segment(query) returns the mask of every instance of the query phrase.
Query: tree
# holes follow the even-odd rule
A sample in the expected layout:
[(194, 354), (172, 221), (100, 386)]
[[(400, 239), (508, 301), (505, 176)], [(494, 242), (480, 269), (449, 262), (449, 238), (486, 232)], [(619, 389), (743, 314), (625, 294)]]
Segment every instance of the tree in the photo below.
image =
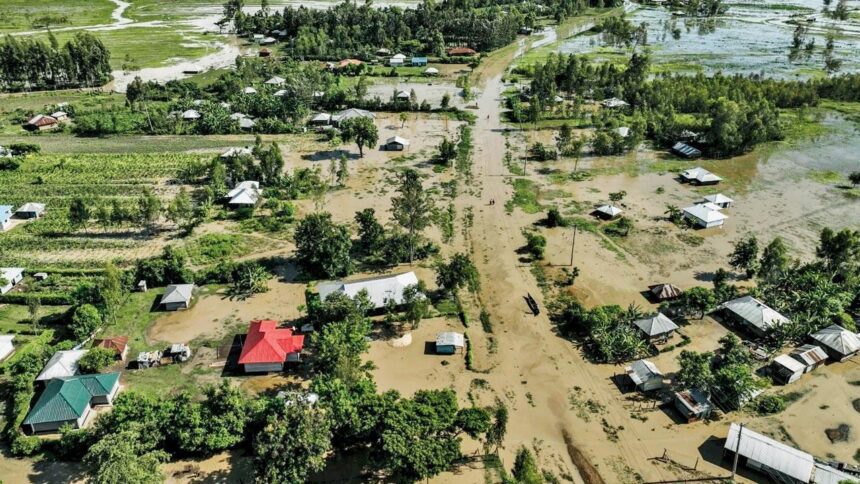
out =
[(437, 285), (442, 288), (450, 294), (454, 294), (459, 289), (463, 287), (468, 287), (471, 292), (476, 292), (480, 286), (479, 274), (477, 269), (469, 257), (463, 253), (457, 253), (450, 258), (448, 263), (441, 263), (436, 266), (437, 276)]
[(693, 287), (683, 292), (679, 299), (679, 305), (686, 314), (697, 314), (699, 319), (703, 318), (705, 314), (715, 306), (716, 300), (713, 292), (707, 288), (701, 287)]
[(401, 128), (403, 128), (408, 120), (409, 119), (409, 115), (408, 113), (404, 111), (405, 112), (400, 112), (398, 117), (401, 122)]
[(409, 323), (412, 328), (417, 328), (421, 320), (429, 314), (430, 304), (429, 298), (426, 295), (427, 291), (424, 282), (419, 280), (419, 283), (407, 286), (403, 291), (403, 303), (405, 320)]
[(363, 316), (326, 324), (323, 328), (312, 335), (310, 345), (316, 356), (313, 363), (313, 369), (318, 374), (326, 375), (338, 378), (348, 383), (354, 382), (364, 376), (368, 367), (361, 362), (361, 355), (369, 348), (366, 338), (371, 329), (370, 322)]
[(273, 277), (260, 263), (244, 264), (236, 270), (232, 276), (232, 281), (230, 287), (230, 293), (239, 297), (248, 297), (252, 295), (266, 292), (269, 290), (267, 282)]
[(521, 447), (517, 452), (512, 473), (516, 483), (521, 484), (542, 484), (544, 480), (533, 454), (525, 447)]
[(358, 117), (343, 121), (340, 125), (341, 137), (345, 142), (354, 141), (359, 149), (360, 157), (363, 157), (363, 148), (366, 146), (372, 146), (378, 142), (378, 131), (372, 119), (364, 117)]
[(492, 412), (493, 416), (493, 421), (486, 434), (486, 444), (488, 448), (492, 446), (496, 452), (503, 442), (506, 435), (507, 424), (509, 416), (508, 409), (502, 400), (498, 399), (497, 400)]
[(561, 213), (557, 207), (551, 207), (547, 212), (546, 222), (546, 226), (550, 228), (559, 227), (566, 227), (569, 223), (567, 219), (563, 217)]
[(194, 213), (192, 201), (185, 188), (183, 186), (176, 197), (170, 203), (167, 210), (167, 218), (178, 226), (184, 228), (188, 227), (189, 222), (193, 221), (193, 215)]
[(113, 350), (101, 347), (92, 348), (79, 360), (78, 365), (82, 374), (91, 374), (98, 373), (114, 363), (116, 354)]
[(414, 259), (415, 247), (419, 233), (431, 223), (434, 204), (428, 193), (424, 192), (418, 172), (413, 169), (408, 169), (398, 174), (398, 195), (392, 198), (392, 216), (407, 232), (409, 236), (409, 259), (410, 265)]
[(613, 192), (609, 194), (609, 200), (613, 203), (617, 203), (621, 201), (627, 195), (626, 191), (621, 191), (617, 192)]
[(102, 324), (102, 318), (97, 308), (90, 304), (84, 304), (75, 308), (71, 322), (71, 328), (76, 337), (80, 340), (86, 339), (96, 331)]
[(328, 277), (335, 277), (347, 275), (351, 271), (352, 265), (350, 254), (352, 244), (348, 227), (344, 225), (336, 224), (331, 220), (331, 213), (312, 213), (300, 221), (295, 231), (296, 257), (305, 270), (312, 274)]
[(751, 234), (747, 238), (739, 240), (734, 243), (734, 249), (729, 260), (730, 265), (734, 268), (744, 270), (747, 278), (754, 277), (758, 267), (758, 242), (756, 236)]
[(362, 248), (366, 254), (374, 254), (381, 250), (385, 235), (385, 229), (377, 220), (375, 216), (375, 209), (371, 208), (366, 208), (356, 213), (354, 218), (359, 227), (358, 230), (359, 237)]
[(104, 306), (106, 316), (110, 318), (112, 323), (116, 324), (116, 316), (125, 299), (125, 291), (123, 285), (123, 274), (112, 262), (105, 265), (104, 273), (99, 283), (98, 288), (99, 296)]
[(848, 177), (849, 181), (855, 186), (860, 185), (860, 171), (856, 171), (851, 173), (850, 173)]
[(245, 437), (245, 429), (248, 422), (252, 403), (247, 394), (239, 388), (233, 387), (227, 380), (222, 380), (218, 386), (209, 386), (204, 390), (205, 398), (201, 403), (201, 419), (204, 431), (203, 450), (207, 453), (214, 453), (229, 449), (239, 444)]
[(128, 483), (145, 484), (158, 484), (164, 481), (164, 477), (160, 469), (160, 465), (168, 460), (168, 454), (161, 450), (155, 450), (148, 435), (144, 434), (139, 426), (132, 425), (128, 428), (112, 434), (107, 434), (90, 448), (83, 460), (88, 469), (89, 482), (95, 484), (124, 484)]
[(787, 270), (790, 262), (788, 255), (788, 248), (780, 237), (776, 237), (765, 248), (762, 253), (762, 257), (759, 266), (759, 277), (766, 279), (770, 278), (777, 277)]
[(70, 203), (68, 213), (68, 222), (74, 231), (85, 227), (91, 218), (91, 214), (87, 203), (82, 197), (74, 197)]
[(526, 251), (536, 260), (541, 260), (544, 258), (544, 254), (547, 242), (545, 237), (543, 235), (533, 232), (524, 230), (523, 234), (526, 239)]
[(41, 304), (41, 299), (37, 296), (31, 296), (27, 298), (27, 303), (28, 317), (31, 323), (34, 327), (38, 326), (40, 318)]
[(457, 144), (445, 137), (441, 142), (438, 147), (438, 158), (440, 163), (444, 165), (449, 165), (452, 160), (456, 158), (457, 154), (457, 149), (456, 145)]
[(269, 406), (267, 419), (263, 428), (256, 435), (253, 442), (254, 464), (254, 472), (258, 482), (306, 482), (310, 474), (322, 470), (325, 465), (325, 457), (331, 447), (331, 436), (330, 421), (323, 412), (300, 402), (287, 405), (280, 399), (275, 399)]
[(162, 206), (161, 201), (149, 188), (145, 188), (137, 201), (138, 209), (138, 221), (141, 225), (146, 227), (151, 233), (154, 229), (154, 227), (161, 215), (161, 210)]
[(846, 269), (853, 270), (857, 265), (860, 260), (860, 231), (853, 231), (847, 228), (836, 232), (829, 228), (824, 228), (820, 236), (820, 244), (816, 251), (816, 255), (825, 261), (828, 270), (835, 272), (840, 269)]
[(708, 393), (714, 382), (714, 377), (711, 371), (711, 359), (714, 355), (708, 352), (702, 353), (698, 353), (686, 350), (682, 350), (678, 358), (680, 368), (675, 376), (675, 380), (681, 389), (697, 389)]

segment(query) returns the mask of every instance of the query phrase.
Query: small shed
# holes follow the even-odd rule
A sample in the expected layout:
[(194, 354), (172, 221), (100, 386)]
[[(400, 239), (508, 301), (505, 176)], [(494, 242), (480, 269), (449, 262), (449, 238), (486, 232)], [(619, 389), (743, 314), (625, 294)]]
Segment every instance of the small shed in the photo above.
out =
[(242, 92), (243, 94), (250, 95), (257, 94), (257, 90), (253, 87), (249, 86), (250, 87), (245, 87)]
[(426, 57), (412, 57), (411, 60), (411, 65), (414, 66), (426, 66), (428, 63), (428, 58)]
[(705, 229), (710, 228), (721, 228), (724, 224), (728, 217), (713, 206), (705, 204), (698, 204), (682, 209), (682, 217), (687, 220), (697, 227)]
[(675, 154), (684, 158), (691, 159), (697, 158), (701, 156), (702, 152), (698, 149), (689, 145), (689, 144), (679, 141), (672, 146), (671, 151)]
[(667, 283), (663, 283), (650, 286), (649, 291), (653, 298), (658, 301), (672, 300), (678, 298), (682, 294), (682, 290), (673, 284)]
[(410, 142), (406, 139), (398, 136), (395, 136), (388, 139), (387, 140), (384, 146), (387, 151), (403, 151), (409, 146)]
[(16, 217), (24, 219), (33, 219), (41, 217), (45, 211), (45, 204), (39, 203), (29, 202), (18, 208), (15, 213)]
[(175, 284), (167, 286), (161, 299), (160, 303), (163, 308), (168, 311), (182, 310), (190, 307), (194, 289), (195, 288), (194, 284)]
[(771, 374), (775, 380), (784, 385), (792, 383), (798, 380), (805, 372), (806, 365), (788, 355), (780, 355), (775, 358), (771, 365)]
[(675, 407), (686, 421), (688, 423), (709, 418), (713, 411), (713, 406), (708, 395), (697, 389), (692, 389), (674, 393), (674, 403)]
[(834, 324), (811, 335), (811, 338), (818, 342), (831, 359), (840, 362), (846, 361), (860, 352), (860, 339), (858, 335), (838, 325)]
[(13, 342), (15, 335), (8, 334), (6, 335), (0, 335), (0, 361), (1, 361), (8, 357), (14, 350), (14, 346)]
[(37, 281), (42, 281), (47, 280), (48, 276), (49, 275), (45, 272), (38, 272), (33, 275), (33, 278)]
[(260, 197), (261, 192), (259, 182), (255, 181), (242, 181), (226, 194), (226, 198), (228, 198), (228, 205), (235, 207), (251, 207), (256, 205)]
[(789, 355), (793, 358), (804, 364), (806, 373), (810, 372), (822, 365), (827, 361), (828, 357), (827, 353), (819, 346), (810, 344), (806, 344), (792, 351)]
[(93, 348), (99, 347), (113, 351), (116, 359), (122, 361), (126, 358), (128, 350), (128, 336), (116, 336), (116, 337), (101, 339), (97, 339), (93, 341)]
[(49, 115), (61, 123), (69, 120), (68, 114), (66, 112), (62, 111), (57, 111)]
[(648, 392), (664, 388), (664, 379), (663, 375), (657, 367), (652, 362), (642, 359), (633, 362), (625, 368), (626, 374), (637, 390), (644, 392)]
[(598, 207), (594, 210), (593, 214), (598, 217), (605, 220), (611, 220), (616, 218), (620, 216), (623, 211), (613, 205), (603, 205)]
[(403, 54), (398, 53), (393, 56), (389, 59), (389, 65), (393, 67), (396, 67), (403, 66), (405, 62), (406, 56)]
[(697, 167), (683, 171), (679, 174), (682, 181), (695, 185), (711, 185), (719, 183), (722, 179), (722, 178), (701, 167)]
[(12, 288), (23, 280), (23, 275), (24, 269), (22, 268), (9, 267), (5, 268), (0, 268), (0, 279), (5, 280), (5, 285), (0, 286), (0, 294), (4, 294), (11, 290)]
[(427, 67), (423, 72), (424, 75), (429, 76), (437, 76), (439, 75), (439, 71), (437, 68), (433, 67)]
[(708, 195), (704, 197), (704, 203), (710, 203), (722, 209), (730, 208), (730, 207), (735, 201), (721, 193), (716, 194)]
[(11, 225), (11, 219), (14, 207), (10, 205), (0, 205), (0, 230), (4, 230), (8, 229)]
[(633, 323), (643, 334), (649, 343), (664, 342), (671, 338), (678, 327), (674, 322), (662, 313), (658, 313), (654, 316), (634, 321)]
[(409, 92), (402, 90), (400, 90), (395, 93), (395, 96), (396, 100), (401, 101), (409, 101), (411, 96)]
[(184, 111), (181, 115), (182, 119), (191, 121), (199, 119), (201, 115), (199, 111), (192, 109), (191, 109)]
[(282, 97), (286, 95), (287, 93), (288, 92), (284, 89), (280, 89), (276, 91), (273, 94), (274, 97)]
[(271, 56), (271, 51), (267, 48), (261, 48), (258, 53), (258, 56), (262, 58), (266, 58)]
[(449, 355), (462, 352), (465, 347), (465, 338), (464, 334), (451, 331), (437, 333), (435, 348), (437, 354), (442, 354)]
[(263, 83), (269, 85), (279, 86), (283, 85), (286, 81), (286, 79), (279, 76), (274, 76)]
[(39, 114), (29, 119), (24, 125), (24, 129), (31, 131), (45, 131), (55, 129), (59, 127), (59, 123), (57, 119), (50, 116)]

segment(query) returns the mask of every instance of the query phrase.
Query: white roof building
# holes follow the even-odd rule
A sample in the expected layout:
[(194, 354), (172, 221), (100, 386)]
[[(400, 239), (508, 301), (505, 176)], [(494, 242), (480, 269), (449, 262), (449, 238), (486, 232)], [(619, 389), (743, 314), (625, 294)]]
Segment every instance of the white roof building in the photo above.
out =
[(633, 362), (625, 368), (627, 375), (637, 388), (643, 391), (650, 391), (663, 387), (663, 373), (650, 361), (642, 359)]
[(165, 290), (160, 302), (161, 304), (166, 306), (177, 305), (185, 305), (186, 308), (189, 305), (193, 295), (194, 284), (176, 284), (172, 285), (168, 285)]
[(67, 350), (56, 352), (49, 360), (43, 368), (40, 374), (36, 377), (36, 381), (46, 381), (55, 378), (59, 378), (73, 376), (78, 373), (78, 362), (89, 350)]
[(333, 118), (331, 114), (325, 113), (318, 113), (311, 118), (309, 122), (316, 124), (327, 124), (331, 122)]
[(184, 111), (181, 115), (182, 118), (186, 120), (195, 120), (200, 119), (201, 115), (199, 111), (193, 109), (189, 109), (189, 110)]
[(253, 156), (253, 149), (249, 147), (231, 147), (220, 155), (220, 158), (225, 159), (242, 156)]
[(428, 67), (422, 72), (426, 75), (429, 75), (434, 76), (439, 74), (439, 70), (437, 68), (433, 67)]
[(860, 349), (860, 339), (858, 335), (838, 325), (832, 325), (811, 335), (811, 337), (824, 347), (825, 351), (834, 356), (837, 360), (842, 361), (856, 354)]
[(690, 207), (687, 207), (682, 210), (684, 218), (703, 228), (721, 227), (729, 217), (720, 212), (720, 208), (714, 205), (701, 204), (697, 204)]
[(339, 112), (332, 116), (332, 122), (339, 123), (345, 121), (349, 119), (362, 118), (376, 119), (376, 115), (372, 112), (356, 108), (351, 108)]
[(332, 281), (322, 282), (318, 284), (319, 297), (324, 301), (331, 293), (342, 292), (351, 298), (357, 296), (362, 290), (366, 290), (374, 307), (378, 309), (385, 307), (388, 300), (392, 300), (398, 305), (403, 304), (403, 291), (408, 286), (418, 284), (418, 279), (413, 271), (392, 276), (386, 276), (354, 281)]
[(4, 360), (8, 356), (14, 351), (14, 346), (13, 341), (15, 337), (14, 335), (0, 335), (0, 361)]
[(615, 97), (606, 99), (601, 102), (602, 105), (607, 108), (615, 108), (627, 106), (629, 104), (625, 101)]
[(243, 89), (243, 94), (256, 94), (257, 92), (257, 90), (253, 87), (250, 86)]
[(712, 204), (720, 206), (722, 208), (726, 208), (735, 201), (721, 193), (711, 195), (704, 196), (704, 202), (712, 203)]
[(256, 122), (252, 119), (248, 117), (244, 117), (238, 120), (238, 125), (240, 129), (251, 129), (255, 127), (256, 126)]
[(669, 334), (678, 329), (678, 326), (670, 319), (662, 313), (657, 313), (655, 316), (634, 321), (633, 324), (649, 337), (657, 337), (665, 334)]
[(616, 129), (616, 131), (622, 138), (626, 138), (628, 137), (630, 132), (630, 128), (628, 127), (620, 127)]
[(386, 145), (395, 144), (405, 147), (409, 146), (410, 142), (410, 141), (406, 139), (399, 136), (393, 136), (395, 137), (388, 138), (386, 141)]
[(230, 199), (228, 202), (229, 205), (255, 205), (259, 199), (260, 195), (259, 181), (242, 181), (236, 185), (233, 189), (229, 191), (226, 197)]
[(286, 81), (287, 80), (283, 78), (278, 76), (274, 76), (266, 81), (265, 80), (265, 84), (270, 85), (274, 85), (279, 86), (283, 85)]
[(757, 334), (762, 335), (766, 333), (774, 327), (780, 325), (790, 322), (790, 320), (752, 296), (745, 296), (723, 303), (721, 307), (733, 314), (752, 329)]
[(287, 91), (283, 89), (279, 89), (281, 90), (277, 90), (273, 95), (273, 96), (278, 97), (284, 97), (282, 96), (286, 95)]
[(0, 287), (0, 294), (4, 294), (10, 290), (23, 279), (23, 268), (9, 267), (0, 268), (0, 279), (5, 279), (6, 284)]
[(815, 471), (815, 462), (812, 455), (779, 442), (758, 433), (745, 426), (741, 432), (739, 424), (731, 423), (724, 448), (725, 450), (746, 458), (748, 467), (777, 473), (804, 483), (812, 482)]
[(613, 205), (601, 205), (594, 210), (600, 214), (609, 218), (613, 218), (619, 216), (623, 211)]
[(28, 202), (23, 205), (16, 210), (16, 214), (32, 213), (39, 216), (45, 212), (45, 204), (32, 202)]
[(465, 346), (465, 339), (464, 334), (456, 332), (450, 331), (445, 331), (437, 334), (436, 343), (437, 347), (440, 346), (452, 346), (456, 348), (461, 348)]
[(711, 184), (721, 182), (722, 178), (701, 167), (697, 167), (681, 172), (680, 176), (686, 181), (690, 182), (694, 181), (700, 184)]

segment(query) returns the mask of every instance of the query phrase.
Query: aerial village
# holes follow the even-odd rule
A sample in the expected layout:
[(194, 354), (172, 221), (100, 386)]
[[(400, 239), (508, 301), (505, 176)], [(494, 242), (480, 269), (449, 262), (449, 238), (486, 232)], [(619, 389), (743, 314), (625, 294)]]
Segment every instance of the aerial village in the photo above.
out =
[[(860, 289), (860, 10), (848, 1), (809, 3), (536, 1), (319, 3), (174, 0), (58, 0), (54, 6), (11, 1), (0, 14), (0, 198), (0, 474), (3, 482), (177, 483), (196, 482), (682, 483), (689, 482), (860, 484)], [(750, 38), (753, 24), (768, 43)]]

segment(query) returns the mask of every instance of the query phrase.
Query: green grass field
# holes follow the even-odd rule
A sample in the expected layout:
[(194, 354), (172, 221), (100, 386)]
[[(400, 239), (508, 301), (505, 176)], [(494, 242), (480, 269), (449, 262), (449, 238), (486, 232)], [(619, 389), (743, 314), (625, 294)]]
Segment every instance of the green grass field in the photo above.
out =
[(0, 5), (0, 34), (44, 29), (48, 27), (55, 29), (61, 28), (78, 27), (112, 23), (111, 13), (117, 6), (108, 0), (56, 0), (48, 2), (36, 2), (29, 0), (1, 0)]

